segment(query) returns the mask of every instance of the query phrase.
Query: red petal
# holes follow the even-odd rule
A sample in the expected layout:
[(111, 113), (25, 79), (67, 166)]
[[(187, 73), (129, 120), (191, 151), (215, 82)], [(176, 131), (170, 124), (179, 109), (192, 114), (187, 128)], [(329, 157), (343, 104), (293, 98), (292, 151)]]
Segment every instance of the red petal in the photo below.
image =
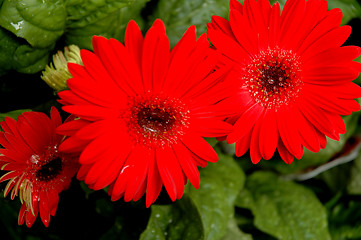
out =
[(198, 169), (190, 154), (189, 153), (189, 149), (185, 148), (183, 144), (175, 144), (172, 146), (176, 156), (182, 169), (186, 176), (194, 187), (198, 190), (200, 183), (200, 177)]
[(303, 145), (308, 149), (314, 152), (318, 152), (320, 149), (320, 143), (318, 135), (315, 129), (312, 124), (308, 121), (304, 117), (299, 110), (294, 110), (294, 120), (298, 126), (298, 131), (301, 138), (302, 144)]
[(220, 28), (214, 23), (210, 24), (209, 22), (207, 25), (207, 34), (212, 44), (222, 53), (236, 62), (241, 63), (246, 59), (249, 59), (249, 55), (247, 51), (236, 41), (234, 35), (225, 35), (227, 34), (223, 33), (227, 31)]
[[(145, 147), (146, 148), (141, 148), (135, 149), (134, 153), (132, 157), (127, 163), (131, 165), (130, 169), (128, 173), (128, 184), (127, 184), (124, 196), (124, 201), (128, 202), (133, 199), (134, 201), (138, 200), (139, 196), (141, 197), (144, 193), (145, 188), (144, 188), (147, 181), (148, 172), (150, 160), (152, 158), (154, 158), (154, 151), (149, 149)], [(133, 159), (135, 161), (130, 161)]]
[(250, 151), (251, 161), (255, 164), (256, 164), (260, 161), (262, 157), (260, 151), (260, 146), (259, 148), (260, 143), (259, 139), (260, 129), (260, 128), (262, 125), (263, 114), (264, 115), (263, 113), (257, 121), (252, 131), (251, 141), (250, 146)]
[(241, 14), (242, 12), (242, 7), (243, 7), (241, 3), (239, 1), (235, 0), (230, 0), (229, 4), (230, 8), (231, 9), (235, 9), (239, 11), (240, 11)]
[(282, 142), (289, 152), (297, 158), (300, 159), (302, 156), (303, 152), (303, 148), (301, 144), (301, 139), (297, 129), (299, 129), (298, 128), (293, 119), (294, 113), (294, 106), (289, 106), (282, 109), (279, 109), (277, 113), (277, 118), (278, 128)]
[(250, 147), (251, 139), (253, 131), (253, 126), (252, 128), (249, 132), (249, 133), (245, 135), (240, 139), (236, 142), (235, 146), (235, 150), (236, 156), (240, 157), (246, 153)]
[(214, 119), (195, 119), (193, 120), (192, 121), (192, 129), (200, 135), (200, 136), (205, 137), (214, 137), (223, 136), (227, 134), (232, 130), (232, 126), (226, 122)]
[(134, 56), (135, 59), (138, 66), (141, 66), (141, 56), (143, 44), (143, 37), (140, 29), (136, 22), (134, 20), (130, 20), (127, 26), (125, 34), (125, 39), (124, 43), (125, 46), (128, 50), (130, 55)]
[(273, 155), (276, 149), (278, 144), (279, 134), (277, 126), (276, 113), (272, 110), (266, 110), (264, 117), (262, 121), (262, 126), (260, 127), (259, 140), (259, 146), (260, 152), (262, 156), (265, 160), (269, 160)]
[(174, 154), (173, 150), (170, 148), (166, 148), (162, 149), (156, 149), (156, 159), (159, 172), (165, 187), (172, 201), (174, 201), (181, 198), (183, 194), (184, 190), (183, 173), (179, 164), (178, 160)]
[(306, 101), (302, 101), (302, 103), (298, 105), (299, 108), (302, 113), (306, 119), (311, 122), (313, 126), (327, 136), (335, 140), (339, 140), (339, 136), (336, 132), (335, 126), (333, 124), (325, 115), (325, 111), (311, 104)]
[(27, 211), (26, 209), (26, 205), (24, 202), (21, 206), (18, 218), (18, 225), (23, 225), (25, 221), (25, 215)]
[(163, 182), (159, 172), (157, 164), (155, 159), (155, 155), (149, 159), (149, 166), (147, 184), (146, 204), (147, 208), (148, 207), (153, 203), (155, 202), (161, 191), (163, 184)]
[(49, 205), (48, 197), (46, 192), (42, 192), (40, 193), (40, 197), (39, 206), (40, 216), (44, 225), (47, 227), (49, 226), (50, 220), (50, 213), (48, 203)]
[(84, 127), (91, 123), (91, 122), (81, 119), (75, 119), (77, 120), (70, 121), (65, 123), (61, 125), (56, 129), (58, 134), (69, 136), (71, 136), (75, 135), (77, 131), (83, 127)]
[(257, 104), (254, 104), (254, 105), (244, 112), (234, 125), (234, 129), (232, 133), (230, 133), (227, 137), (227, 142), (229, 143), (233, 143), (239, 140), (240, 139), (245, 135), (249, 133), (258, 119), (261, 115), (264, 110), (265, 109)]
[(217, 154), (213, 148), (208, 144), (208, 142), (201, 137), (191, 134), (185, 134), (180, 141), (184, 144), (186, 148), (190, 150), (193, 154), (197, 155), (200, 158), (206, 161), (214, 162), (218, 161), (218, 157)]
[[(235, 10), (230, 10), (229, 17), (229, 21), (233, 32), (237, 40), (240, 45), (248, 54), (253, 55), (251, 54), (256, 54), (259, 52), (258, 45), (258, 34), (257, 29), (252, 28), (252, 23), (249, 17), (253, 14), (250, 12), (247, 14), (242, 15), (239, 11)], [(248, 8), (244, 8), (247, 10), (252, 11), (252, 10)]]
[(292, 163), (294, 159), (294, 155), (291, 154), (288, 150), (283, 143), (281, 137), (278, 142), (278, 146), (277, 148), (280, 155), (282, 159), (285, 163), (290, 164)]

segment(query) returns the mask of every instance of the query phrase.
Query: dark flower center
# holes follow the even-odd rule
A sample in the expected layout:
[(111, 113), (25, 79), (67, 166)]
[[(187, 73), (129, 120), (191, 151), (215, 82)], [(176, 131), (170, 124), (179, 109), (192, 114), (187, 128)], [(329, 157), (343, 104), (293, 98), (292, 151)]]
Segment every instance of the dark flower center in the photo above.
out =
[(36, 173), (36, 176), (38, 180), (43, 181), (49, 181), (57, 177), (61, 172), (63, 167), (62, 164), (62, 160), (58, 157), (57, 157), (43, 165), (40, 168)]
[(269, 50), (261, 52), (261, 53), (253, 58), (252, 62), (246, 67), (246, 73), (244, 77), (245, 83), (248, 88), (251, 95), (256, 102), (267, 108), (273, 108), (277, 109), (280, 105), (286, 104), (290, 101), (294, 101), (296, 97), (297, 97), (302, 85), (300, 68), (300, 64), (297, 56), (290, 51), (288, 51), (277, 49)]
[(185, 130), (188, 126), (188, 111), (183, 103), (178, 100), (164, 97), (153, 96), (149, 94), (149, 95), (134, 97), (136, 98), (131, 98), (129, 102), (130, 114), (129, 118), (127, 119), (129, 132), (133, 139), (138, 143), (151, 148), (157, 147), (161, 147), (175, 143), (181, 135), (183, 135)]
[(161, 133), (168, 132), (173, 126), (176, 120), (175, 117), (174, 113), (173, 113), (168, 109), (162, 108), (162, 109), (155, 107), (146, 106), (142, 108), (141, 108), (137, 114), (138, 124), (145, 130), (143, 131), (152, 132), (156, 132)]

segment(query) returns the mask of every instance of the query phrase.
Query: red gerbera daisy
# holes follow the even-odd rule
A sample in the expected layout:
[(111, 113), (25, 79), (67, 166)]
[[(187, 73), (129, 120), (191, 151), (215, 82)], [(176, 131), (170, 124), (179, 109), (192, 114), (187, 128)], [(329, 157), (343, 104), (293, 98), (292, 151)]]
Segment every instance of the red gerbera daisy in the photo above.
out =
[(39, 212), (44, 225), (48, 227), (50, 220), (50, 215), (54, 216), (56, 211), (59, 199), (58, 194), (69, 187), (71, 179), (75, 174), (78, 168), (77, 159), (71, 155), (58, 152), (58, 146), (63, 141), (63, 136), (56, 134), (56, 127), (62, 124), (61, 118), (56, 108), (52, 108), (50, 120), (44, 113), (34, 112), (26, 112), (19, 116), (17, 121), (8, 117), (3, 121), (0, 124), (4, 132), (0, 132), (0, 143), (4, 148), (0, 150), (0, 163), (1, 169), (9, 172), (0, 177), (0, 182), (9, 180), (6, 186), (4, 194), (6, 195), (11, 191), (11, 199), (18, 195), (22, 203), (19, 215), (18, 224), (22, 225), (25, 220), (28, 227), (32, 226)]
[(291, 163), (295, 157), (299, 159), (303, 156), (303, 147), (315, 152), (326, 146), (326, 136), (336, 140), (346, 131), (341, 115), (348, 115), (360, 109), (359, 104), (353, 99), (361, 97), (360, 87), (352, 82), (359, 74), (361, 64), (351, 61), (360, 55), (360, 48), (355, 46), (340, 47), (350, 35), (351, 29), (348, 25), (340, 27), (342, 12), (338, 9), (327, 10), (329, 5), (323, 0), (287, 0), (281, 15), (278, 2), (271, 6), (268, 0), (245, 0), (243, 5), (235, 0), (230, 0), (230, 8), (229, 21), (215, 15), (208, 25), (208, 35), (211, 42), (218, 50), (237, 64), (236, 70), (240, 78), (237, 96), (232, 99), (232, 103), (238, 102), (239, 108), (239, 114), (226, 120), (234, 126), (233, 130), (226, 138), (228, 143), (236, 143), (236, 155), (241, 156), (249, 149), (253, 163), (259, 162), (261, 158), (270, 159), (277, 148), (280, 155), (286, 163)]
[(60, 147), (60, 151), (82, 151), (79, 161), (82, 165), (77, 176), (95, 190), (103, 188), (110, 184), (109, 193), (114, 201), (124, 196), (125, 201), (137, 200), (147, 191), (146, 203), (147, 207), (157, 199), (163, 185), (173, 201), (182, 197), (187, 177), (195, 188), (199, 188), (200, 180), (197, 166), (206, 167), (207, 161), (214, 162), (218, 160), (216, 152), (202, 137), (213, 137), (225, 135), (231, 130), (231, 125), (222, 121), (226, 112), (215, 104), (226, 98), (232, 87), (223, 78), (230, 68), (227, 64), (215, 69), (221, 55), (210, 48), (205, 33), (197, 40), (194, 26), (190, 27), (180, 41), (171, 51), (163, 22), (156, 20), (143, 39), (140, 29), (134, 21), (130, 21), (127, 28), (124, 45), (114, 39), (108, 40), (102, 37), (93, 37), (94, 54), (83, 49), (81, 53), (84, 66), (73, 64), (67, 66), (74, 77), (67, 82), (70, 90), (59, 93), (64, 110), (81, 118), (65, 124), (58, 129), (60, 133), (71, 136)]

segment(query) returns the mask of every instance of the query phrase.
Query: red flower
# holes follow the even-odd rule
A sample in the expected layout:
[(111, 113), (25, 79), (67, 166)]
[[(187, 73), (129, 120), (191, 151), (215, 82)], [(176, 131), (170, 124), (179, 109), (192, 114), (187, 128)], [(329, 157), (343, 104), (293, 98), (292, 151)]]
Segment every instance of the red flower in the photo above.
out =
[(212, 23), (208, 24), (208, 35), (211, 42), (218, 50), (237, 64), (235, 68), (239, 75), (239, 84), (237, 96), (229, 99), (231, 103), (238, 102), (239, 108), (239, 114), (226, 120), (234, 125), (233, 131), (226, 138), (228, 143), (236, 143), (236, 155), (241, 156), (249, 149), (253, 163), (259, 162), (261, 158), (270, 159), (277, 148), (280, 155), (286, 163), (291, 163), (295, 157), (299, 159), (303, 156), (303, 146), (315, 153), (326, 146), (326, 136), (336, 140), (346, 131), (341, 115), (348, 115), (360, 109), (359, 104), (353, 99), (361, 97), (360, 87), (352, 82), (359, 74), (361, 64), (351, 61), (360, 55), (360, 48), (355, 46), (340, 47), (350, 35), (351, 30), (349, 26), (339, 26), (342, 18), (342, 12), (338, 9), (327, 10), (329, 5), (323, 0), (287, 0), (281, 15), (278, 2), (271, 7), (269, 0), (245, 0), (243, 5), (235, 0), (230, 0), (230, 8), (229, 21), (217, 16), (212, 17)]
[(5, 190), (5, 196), (11, 191), (11, 199), (18, 195), (22, 203), (19, 215), (18, 223), (21, 225), (26, 221), (26, 226), (31, 227), (35, 220), (39, 212), (44, 225), (48, 227), (50, 220), (50, 215), (55, 215), (59, 199), (58, 194), (69, 187), (72, 178), (78, 169), (77, 164), (77, 159), (71, 155), (58, 152), (57, 149), (64, 137), (55, 133), (56, 127), (62, 124), (61, 118), (56, 108), (52, 108), (50, 120), (44, 113), (34, 112), (26, 112), (19, 116), (17, 121), (11, 118), (6, 118), (0, 124), (4, 132), (0, 132), (0, 144), (5, 148), (0, 150), (0, 163), (1, 169), (9, 172), (0, 177), (0, 182), (8, 180)]
[(195, 26), (190, 27), (177, 45), (171, 51), (163, 22), (157, 19), (144, 38), (139, 28), (134, 21), (130, 21), (127, 28), (124, 45), (114, 39), (108, 40), (102, 37), (93, 37), (94, 54), (83, 49), (81, 54), (84, 65), (68, 64), (69, 69), (74, 78), (67, 81), (70, 90), (59, 93), (64, 110), (81, 118), (65, 124), (58, 129), (62, 134), (71, 136), (60, 146), (60, 150), (70, 152), (82, 151), (79, 161), (82, 165), (77, 176), (95, 190), (111, 185), (109, 191), (112, 201), (124, 196), (125, 201), (138, 200), (147, 191), (146, 206), (152, 204), (158, 196), (163, 185), (173, 201), (182, 197), (187, 177), (195, 188), (199, 188), (200, 180), (197, 166), (205, 167), (208, 161), (215, 163), (218, 159), (216, 152), (202, 137), (213, 137), (226, 135), (232, 127), (223, 121), (226, 111), (214, 104), (226, 98), (232, 86), (223, 79), (230, 68), (228, 65), (215, 69), (221, 55), (209, 47), (206, 35), (202, 35), (197, 41)]

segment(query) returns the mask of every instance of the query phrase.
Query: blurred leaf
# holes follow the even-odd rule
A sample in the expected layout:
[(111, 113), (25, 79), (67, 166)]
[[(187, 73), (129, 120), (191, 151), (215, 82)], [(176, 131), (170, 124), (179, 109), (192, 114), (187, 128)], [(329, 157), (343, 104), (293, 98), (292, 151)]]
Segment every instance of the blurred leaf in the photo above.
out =
[(349, 181), (347, 187), (347, 192), (350, 194), (354, 194), (361, 195), (361, 155), (359, 155), (357, 159), (353, 162), (353, 166), (351, 168), (350, 172), (350, 176)]
[(237, 206), (250, 209), (255, 217), (254, 224), (257, 228), (279, 239), (318, 239), (316, 240), (331, 239), (327, 227), (327, 217), (325, 209), (316, 197), (313, 192), (303, 186), (290, 181), (286, 181), (282, 180), (272, 173), (259, 171), (253, 174), (247, 179), (246, 186), (247, 191), (243, 190), (237, 200)]
[(208, 143), (210, 145), (213, 147), (215, 147), (215, 146), (218, 142), (216, 138), (204, 138)]
[[(112, 37), (118, 39), (124, 35), (125, 27), (130, 19), (138, 17), (142, 8), (145, 4), (147, 0), (141, 0), (134, 2), (134, 0), (93, 0), (90, 4), (86, 1), (74, 0), (66, 0), (66, 9), (68, 16), (67, 31), (65, 35), (67, 44), (73, 44), (77, 45), (81, 48), (92, 49), (92, 35), (101, 35), (108, 38)], [(131, 2), (133, 4), (126, 8)]]
[(342, 23), (341, 22), (342, 25), (346, 24), (353, 18), (360, 18), (361, 16), (361, 7), (357, 0), (328, 0), (328, 3), (329, 9), (337, 8), (341, 9), (341, 10), (343, 14)]
[(237, 223), (235, 219), (230, 219), (228, 223), (228, 229), (227, 234), (221, 239), (224, 240), (236, 240), (234, 239), (241, 240), (253, 240), (252, 236), (249, 234), (244, 233), (238, 228)]
[(33, 111), (30, 109), (19, 109), (21, 110), (16, 110), (5, 113), (0, 113), (0, 121), (2, 121), (7, 117), (8, 117), (12, 118), (16, 120), (18, 116), (25, 112)]
[(39, 48), (45, 48), (53, 45), (58, 38), (64, 33), (66, 16), (65, 8), (62, 0), (49, 0), (45, 1), (39, 0), (25, 0), (19, 1), (9, 0), (5, 0), (2, 5), (0, 11), (0, 25), (13, 33), (17, 36), (25, 39), (29, 42), (31, 46)]
[(152, 211), (147, 228), (141, 235), (140, 240), (163, 240), (167, 239), (171, 240), (182, 239), (192, 239), (196, 240), (204, 239), (204, 229), (202, 224), (202, 220), (199, 212), (196, 206), (189, 196), (184, 196), (181, 200), (172, 205), (153, 205), (151, 208)]
[(331, 235), (333, 240), (354, 240), (361, 239), (361, 201), (357, 201), (343, 198), (342, 197), (338, 203), (331, 207), (329, 211), (329, 227)]
[(228, 17), (229, 7), (229, 0), (160, 0), (156, 9), (152, 16), (153, 17), (152, 22), (157, 18), (162, 19), (165, 24), (167, 30), (167, 34), (169, 38), (171, 46), (175, 45), (183, 35), (187, 29), (191, 25), (195, 25), (197, 29), (197, 35), (200, 36), (201, 34), (206, 32), (206, 23), (211, 22), (212, 15), (216, 15), (221, 16), (225, 18)]

